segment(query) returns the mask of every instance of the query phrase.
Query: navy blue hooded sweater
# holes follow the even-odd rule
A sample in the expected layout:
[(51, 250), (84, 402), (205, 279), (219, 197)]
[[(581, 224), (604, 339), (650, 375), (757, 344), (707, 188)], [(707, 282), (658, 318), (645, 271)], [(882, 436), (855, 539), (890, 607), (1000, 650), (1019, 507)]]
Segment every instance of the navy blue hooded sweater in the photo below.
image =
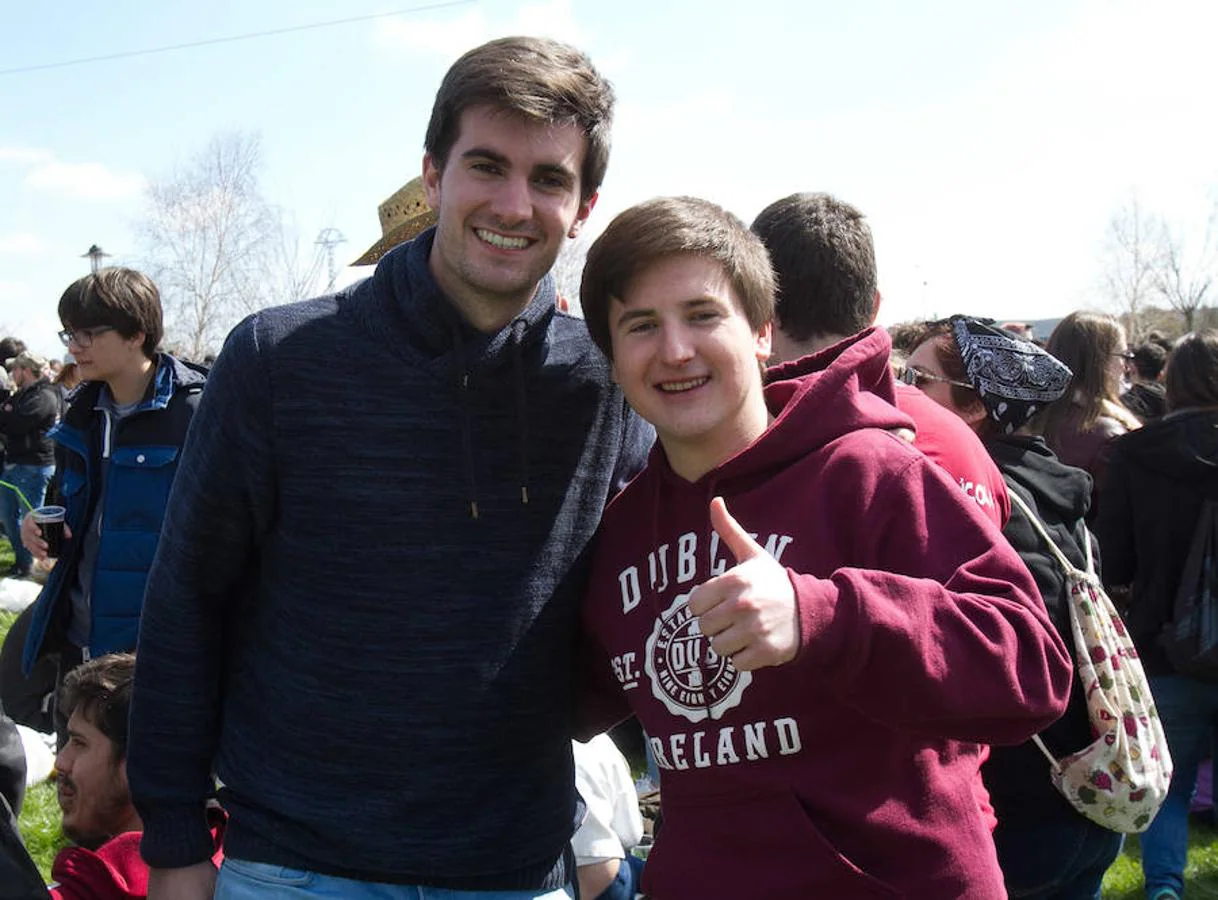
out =
[(214, 765), (231, 818), (225, 845), (229, 856), (365, 880), (480, 890), (556, 887), (572, 876), (567, 848), (577, 809), (570, 744), (572, 641), (586, 573), (585, 552), (607, 499), (642, 466), (654, 434), (629, 409), (581, 321), (557, 312), (549, 275), (516, 320), (495, 335), (480, 334), (461, 321), (427, 269), (433, 231), (383, 257), (372, 277), (336, 295), (256, 313), (234, 329), (216, 363), (185, 448), (148, 585), (140, 636), (128, 766), (132, 794), (145, 826), (141, 853), (153, 867), (181, 867), (211, 856), (204, 806)]

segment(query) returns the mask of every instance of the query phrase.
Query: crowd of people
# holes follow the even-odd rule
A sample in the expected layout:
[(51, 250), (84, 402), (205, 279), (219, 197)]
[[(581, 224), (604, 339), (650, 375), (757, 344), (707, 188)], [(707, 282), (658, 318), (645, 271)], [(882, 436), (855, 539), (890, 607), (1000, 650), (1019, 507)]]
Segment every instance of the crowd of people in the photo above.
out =
[[(582, 52), (551, 40), (506, 37), (470, 50), (444, 76), (426, 132), (423, 174), (381, 207), (385, 236), (359, 262), (377, 265), (370, 277), (336, 294), (255, 313), (234, 329), (210, 368), (163, 353), (160, 294), (141, 272), (107, 267), (68, 286), (57, 308), (79, 385), (61, 396), (41, 358), (8, 344), (14, 393), (0, 409), (9, 454), (5, 530), (19, 554), (14, 576), (55, 555), (45, 586), (5, 641), (0, 698), (9, 713), (58, 736), (57, 793), (70, 846), (56, 858), (51, 895), (170, 898), (451, 897), (492, 900), (869, 897), (1095, 898), (1124, 837), (1055, 788), (1049, 770), (1094, 740), (1088, 692), (1078, 676), (1069, 568), (1095, 573), (1120, 597), (1136, 652), (1118, 663), (1147, 675), (1175, 766), (1169, 793), (1141, 838), (1148, 898), (1182, 897), (1189, 798), (1209, 742), (1218, 682), (1176, 671), (1159, 647), (1195, 531), (1218, 496), (1218, 332), (1129, 347), (1122, 324), (1102, 313), (1072, 312), (1041, 345), (1019, 330), (966, 314), (885, 331), (870, 227), (861, 211), (825, 193), (797, 193), (769, 204), (749, 227), (709, 200), (676, 196), (643, 202), (615, 216), (589, 250), (574, 318), (548, 271), (593, 212), (608, 163), (614, 91)], [(633, 715), (660, 778), (661, 816), (646, 864), (632, 852), (643, 832), (628, 767), (604, 732)], [(12, 831), (21, 778), (4, 795), (5, 881), (47, 895)], [(58, 547), (31, 514), (49, 491), (66, 512)]]

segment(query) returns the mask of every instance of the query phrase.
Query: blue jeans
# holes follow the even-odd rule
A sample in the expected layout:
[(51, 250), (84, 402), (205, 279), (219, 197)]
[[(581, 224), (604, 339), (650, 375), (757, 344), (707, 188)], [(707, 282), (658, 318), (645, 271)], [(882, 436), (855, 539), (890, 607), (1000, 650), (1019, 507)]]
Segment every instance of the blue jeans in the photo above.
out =
[(214, 896), (215, 900), (301, 900), (305, 898), (324, 898), (362, 900), (568, 900), (572, 895), (565, 890), (547, 891), (461, 891), (429, 887), (356, 881), (303, 870), (259, 863), (227, 857), (221, 867)]
[(1183, 873), (1186, 862), (1189, 822), (1189, 808), (1196, 784), (1198, 765), (1209, 749), (1213, 719), (1218, 710), (1218, 683), (1207, 683), (1185, 676), (1173, 674), (1149, 678), (1151, 689), (1165, 732), (1174, 768), (1169, 794), (1149, 828), (1141, 837), (1142, 862), (1148, 897), (1156, 891), (1168, 887), (1183, 895)]
[[(42, 505), (46, 490), (54, 471), (54, 467), (18, 464), (11, 464), (4, 467), (3, 480), (19, 488), (30, 504), (35, 508)], [(20, 536), (20, 523), (26, 509), (12, 488), (0, 487), (0, 515), (14, 552), (16, 567), (27, 570), (32, 564), (32, 557), (22, 544)]]
[(993, 835), (1009, 898), (1017, 900), (1100, 900), (1103, 875), (1121, 851), (1124, 837), (1078, 816), (1076, 820), (1052, 820), (1011, 823), (1000, 820)]
[(582, 897), (582, 900), (634, 900), (635, 896), (641, 892), (641, 879), (645, 861), (632, 855), (627, 855), (620, 866), (616, 878), (595, 898)]

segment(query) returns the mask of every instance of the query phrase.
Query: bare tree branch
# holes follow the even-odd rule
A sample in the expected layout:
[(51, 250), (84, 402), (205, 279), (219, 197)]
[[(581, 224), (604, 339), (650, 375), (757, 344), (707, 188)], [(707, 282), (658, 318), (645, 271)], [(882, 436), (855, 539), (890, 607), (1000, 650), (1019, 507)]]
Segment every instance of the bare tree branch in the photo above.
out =
[(1218, 222), (1218, 204), (1211, 211), (1199, 249), (1187, 245), (1182, 231), (1178, 229), (1171, 230), (1164, 228), (1161, 235), (1162, 247), (1159, 265), (1155, 274), (1155, 288), (1172, 309), (1180, 313), (1185, 319), (1186, 331), (1194, 331), (1197, 311), (1203, 306), (1210, 292), (1218, 265), (1218, 248), (1215, 243), (1215, 227)]
[(1131, 342), (1139, 340), (1143, 332), (1143, 312), (1149, 300), (1157, 294), (1157, 274), (1160, 268), (1163, 249), (1163, 225), (1156, 217), (1146, 212), (1135, 195), (1109, 222), (1103, 254), (1103, 287), (1110, 303), (1126, 321)]
[(299, 265), (299, 240), (294, 228), (287, 226), (283, 211), (269, 203), (261, 194), (258, 181), (261, 165), (260, 142), (256, 135), (237, 132), (217, 135), (185, 167), (149, 184), (144, 214), (136, 225), (147, 268), (161, 290), (165, 310), (167, 334), (185, 347), (185, 353), (197, 359), (217, 348), (228, 330), (244, 315), (270, 304), (301, 299), (311, 287)]

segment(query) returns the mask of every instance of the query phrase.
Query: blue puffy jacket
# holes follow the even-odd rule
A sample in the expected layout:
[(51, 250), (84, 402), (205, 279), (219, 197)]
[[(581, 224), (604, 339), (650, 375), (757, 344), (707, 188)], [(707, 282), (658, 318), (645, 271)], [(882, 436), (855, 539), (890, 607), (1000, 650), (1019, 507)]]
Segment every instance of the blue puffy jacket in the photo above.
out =
[(177, 470), (179, 455), (204, 385), (203, 373), (166, 354), (158, 354), (156, 373), (146, 397), (133, 413), (116, 422), (110, 413), (96, 410), (102, 382), (86, 382), (76, 391), (62, 421), (49, 434), (57, 445), (57, 468), (55, 478), (73, 537), (63, 543), (60, 557), (37, 600), (22, 662), (27, 674), (40, 657), (63, 648), (70, 607), (69, 591), (75, 580), (85, 534), (92, 519), (102, 486), (101, 467), (108, 461), (100, 537), (90, 598), (91, 626), (86, 658), (135, 648), (147, 574), (155, 554), (170, 487)]

